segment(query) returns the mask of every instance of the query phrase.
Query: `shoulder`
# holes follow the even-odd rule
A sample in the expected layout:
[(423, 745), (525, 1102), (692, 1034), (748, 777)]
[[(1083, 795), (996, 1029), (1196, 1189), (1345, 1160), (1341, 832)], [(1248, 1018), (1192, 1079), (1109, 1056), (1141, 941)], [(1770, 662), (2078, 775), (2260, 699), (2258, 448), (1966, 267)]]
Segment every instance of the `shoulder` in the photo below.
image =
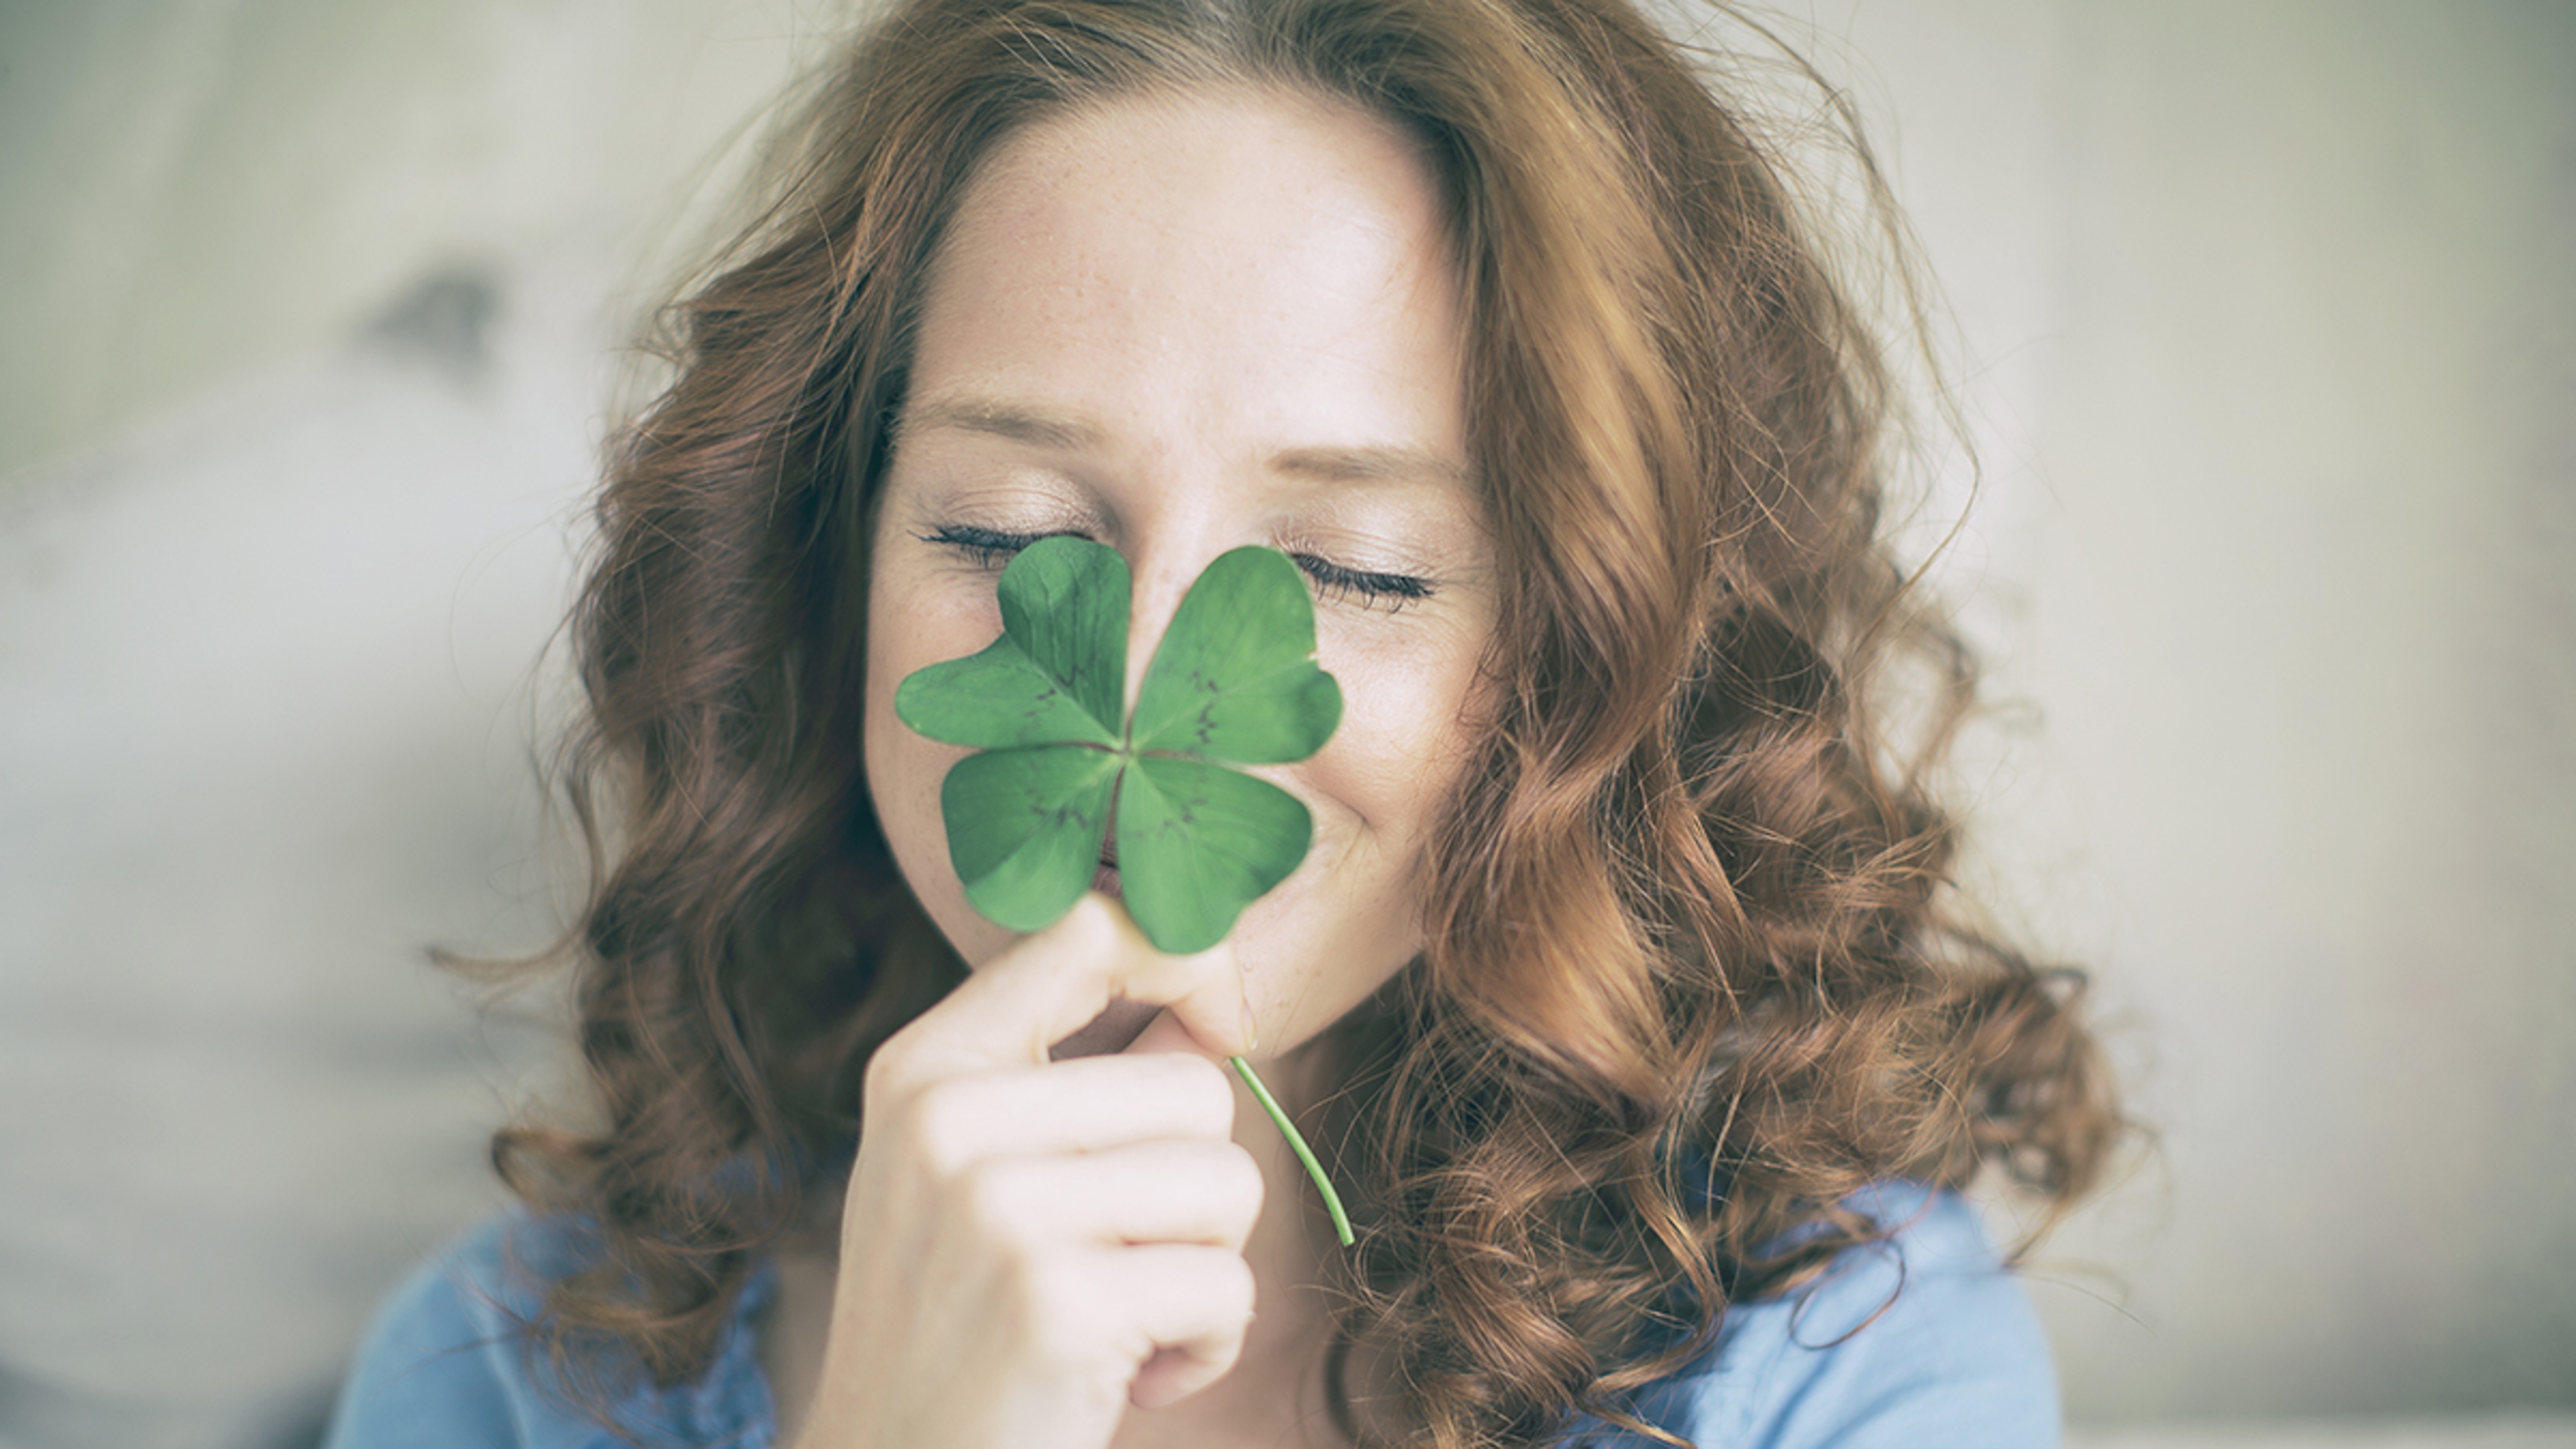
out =
[(1814, 1281), (1779, 1297), (1730, 1307), (1714, 1354), (1691, 1372), (1657, 1387), (1648, 1415), (1704, 1446), (1756, 1446), (1760, 1449), (1947, 1449), (2047, 1449), (2059, 1440), (2058, 1388), (2046, 1338), (2019, 1280), (2001, 1263), (1974, 1208), (1956, 1193), (1891, 1183), (1849, 1203), (1893, 1231), (1887, 1239), (1846, 1250)]
[(581, 1442), (543, 1433), (552, 1408), (535, 1386), (525, 1328), (543, 1294), (530, 1258), (513, 1252), (538, 1226), (522, 1213), (495, 1216), (457, 1238), (412, 1271), (378, 1311), (336, 1405), (327, 1449), (405, 1449), (450, 1444), (530, 1445)]
[(638, 1383), (608, 1405), (615, 1429), (574, 1404), (529, 1336), (549, 1284), (595, 1261), (596, 1239), (578, 1222), (511, 1211), (496, 1215), (454, 1239), (411, 1273), (381, 1307), (341, 1388), (324, 1449), (419, 1449), (467, 1444), (543, 1449), (599, 1449), (671, 1441), (763, 1448), (774, 1422), (765, 1382), (757, 1372), (749, 1320), (767, 1291), (766, 1271), (745, 1296), (716, 1365), (700, 1380), (664, 1390)]

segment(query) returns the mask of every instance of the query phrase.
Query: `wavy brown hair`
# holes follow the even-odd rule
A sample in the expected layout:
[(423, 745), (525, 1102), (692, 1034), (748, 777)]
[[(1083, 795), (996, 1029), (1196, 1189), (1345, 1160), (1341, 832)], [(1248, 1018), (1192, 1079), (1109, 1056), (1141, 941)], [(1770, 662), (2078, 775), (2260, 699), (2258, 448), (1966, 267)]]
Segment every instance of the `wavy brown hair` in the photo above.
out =
[(1466, 317), (1471, 448), (1508, 593), (1487, 667), (1494, 717), (1424, 866), (1427, 950), (1328, 1041), (1347, 1083), (1319, 1115), (1364, 1219), (1330, 1367), (1345, 1430), (1359, 1431), (1340, 1370), (1361, 1341), (1405, 1388), (1403, 1442), (1448, 1449), (1544, 1441), (1579, 1410), (1623, 1421), (1627, 1393), (1706, 1351), (1727, 1304), (1782, 1291), (1850, 1244), (1892, 1229), (1838, 1206), (1866, 1184), (1898, 1176), (1961, 1187), (1992, 1167), (2060, 1212), (2093, 1185), (2121, 1128), (2104, 1067), (2071, 1002), (2080, 983), (1967, 926), (1950, 889), (1959, 836), (1929, 786), (1973, 691), (1973, 663), (1892, 562), (1879, 516), (1897, 456), (1890, 370), (1769, 147), (1693, 61), (1621, 0), (909, 0), (836, 59), (779, 149), (763, 209), (665, 317), (669, 384), (615, 441), (573, 637), (590, 710), (566, 779), (600, 869), (574, 938), (582, 1047), (602, 1114), (592, 1131), (504, 1130), (495, 1158), (532, 1205), (591, 1218), (604, 1248), (594, 1270), (553, 1285), (538, 1336), (568, 1363), (622, 1355), (664, 1384), (704, 1370), (745, 1281), (854, 1139), (868, 1053), (954, 983), (961, 967), (900, 883), (870, 810), (859, 764), (868, 521), (926, 272), (963, 185), (1000, 139), (1070, 109), (1156, 88), (1294, 88), (1367, 109), (1417, 138), (1443, 187)]

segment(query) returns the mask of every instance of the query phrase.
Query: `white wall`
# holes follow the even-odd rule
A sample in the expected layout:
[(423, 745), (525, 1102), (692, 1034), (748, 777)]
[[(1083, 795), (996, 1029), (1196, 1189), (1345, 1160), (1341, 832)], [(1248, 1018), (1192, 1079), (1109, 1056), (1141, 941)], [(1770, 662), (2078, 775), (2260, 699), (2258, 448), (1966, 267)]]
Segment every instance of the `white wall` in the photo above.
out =
[(664, 243), (702, 160), (779, 84), (793, 47), (835, 8), (827, 0), (390, 0), (16, 0), (0, 9), (0, 473), (94, 441), (226, 377), (326, 347), (435, 263), (567, 255), (627, 269), (649, 245)]
[[(1962, 384), (1987, 476), (1945, 576), (2017, 705), (1978, 747), (1992, 895), (2049, 951), (2094, 964), (2163, 1154), (2046, 1253), (2038, 1276), (2079, 1418), (2391, 1413), (2576, 1404), (2576, 555), (2576, 15), (2558, 4), (1954, 2), (1822, 9), (1788, 27), (1860, 93), (1956, 316)], [(505, 890), (528, 853), (523, 665), (545, 641), (605, 376), (597, 347), (657, 248), (687, 230), (670, 199), (821, 17), (783, 0), (463, 0), (440, 6), (287, 0), (104, 0), (0, 7), (0, 473), (0, 839), (0, 1272), (43, 1267), (96, 1343), (84, 1359), (24, 1292), (0, 1309), (0, 1365), (50, 1393), (48, 1414), (128, 1443), (213, 1441), (175, 1425), (298, 1413), (373, 1283), (486, 1195), (472, 1163), (497, 1076), (534, 1049), (475, 1047), (453, 993), (423, 982), (422, 943), (525, 940)], [(501, 288), (483, 362), (344, 340), (426, 272), (462, 259)], [(313, 1100), (331, 1078), (263, 1021), (359, 1023), (420, 1053), (412, 1088)], [(337, 1223), (333, 1271), (289, 1291), (256, 1265), (294, 1261), (256, 1192), (284, 1183), (308, 1235), (400, 1187), (393, 1227)], [(129, 1240), (216, 1181), (233, 1185), (186, 1250), (139, 1260)], [(232, 1056), (173, 1057), (130, 1021), (224, 1022)], [(342, 1170), (406, 1121), (409, 1158)], [(294, 1315), (291, 1353), (244, 1347)]]
[[(2013, 894), (2045, 940), (2101, 967), (2106, 999), (2133, 1020), (2141, 1105), (2166, 1128), (2163, 1162), (2052, 1254), (2073, 1281), (2044, 1293), (2080, 1413), (2371, 1412), (2576, 1401), (2576, 809), (2576, 9), (2271, 3), (1856, 8), (1850, 45), (1877, 65), (1896, 121), (1907, 194), (2003, 412), (1981, 537), (1988, 593), (1970, 614), (2038, 718), (1986, 819)], [(2125, 1290), (2071, 1271), (2089, 1259), (2122, 1275)], [(2090, 1299), (2107, 1290), (2137, 1322)]]

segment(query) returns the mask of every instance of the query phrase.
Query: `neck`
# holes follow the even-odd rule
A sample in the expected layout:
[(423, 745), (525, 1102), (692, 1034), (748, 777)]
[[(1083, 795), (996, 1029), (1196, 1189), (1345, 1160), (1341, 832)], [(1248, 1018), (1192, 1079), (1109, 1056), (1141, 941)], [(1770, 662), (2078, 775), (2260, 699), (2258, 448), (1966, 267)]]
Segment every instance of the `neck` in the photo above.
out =
[[(1324, 1307), (1320, 1286), (1332, 1255), (1344, 1251), (1321, 1211), (1305, 1168), (1282, 1132), (1239, 1080), (1233, 1137), (1260, 1165), (1265, 1184), (1263, 1207), (1245, 1251), (1260, 1291), (1254, 1332), (1273, 1314), (1321, 1323)], [(1311, 1121), (1308, 1110), (1323, 1095), (1322, 1085), (1330, 1080), (1322, 1052), (1311, 1048), (1262, 1064), (1263, 1083), (1293, 1121)]]
[(1330, 1306), (1325, 1287), (1326, 1254), (1341, 1251), (1328, 1228), (1319, 1234), (1304, 1170), (1264, 1118), (1255, 1113), (1256, 1133), (1269, 1132), (1271, 1142), (1245, 1141), (1263, 1167), (1265, 1182), (1264, 1206), (1244, 1251), (1255, 1280), (1255, 1316), (1247, 1329), (1242, 1358), (1247, 1377), (1277, 1386), (1285, 1379), (1298, 1385), (1298, 1398), (1305, 1398), (1310, 1377), (1320, 1386), (1320, 1349), (1328, 1337)]

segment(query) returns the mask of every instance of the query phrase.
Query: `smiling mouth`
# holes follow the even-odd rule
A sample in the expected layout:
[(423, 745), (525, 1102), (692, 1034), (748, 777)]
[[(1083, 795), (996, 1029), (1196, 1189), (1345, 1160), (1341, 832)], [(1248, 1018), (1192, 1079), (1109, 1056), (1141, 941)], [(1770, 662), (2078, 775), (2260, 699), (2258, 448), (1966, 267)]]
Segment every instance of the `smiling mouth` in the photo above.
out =
[(1124, 899), (1119, 875), (1116, 833), (1117, 801), (1113, 795), (1107, 815), (1091, 889), (1114, 899)]

